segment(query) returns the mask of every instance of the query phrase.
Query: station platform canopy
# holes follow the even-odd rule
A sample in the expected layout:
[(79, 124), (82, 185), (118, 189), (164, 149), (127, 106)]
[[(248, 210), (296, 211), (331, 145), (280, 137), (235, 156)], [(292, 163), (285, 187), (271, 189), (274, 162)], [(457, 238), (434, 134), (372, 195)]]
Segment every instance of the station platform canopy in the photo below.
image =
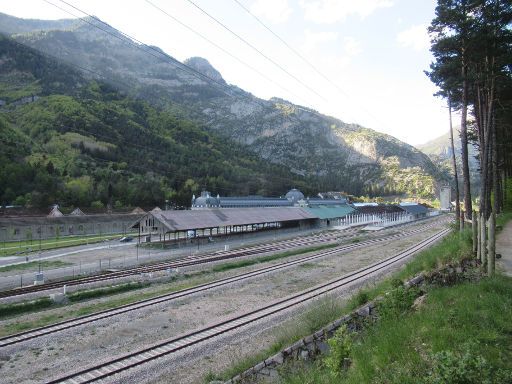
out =
[[(233, 226), (238, 226), (269, 223), (317, 220), (317, 216), (303, 208), (293, 207), (280, 207), (270, 208), (240, 208), (218, 209), (218, 208), (198, 210), (171, 210), (156, 212), (151, 212), (147, 214), (134, 224), (132, 228), (145, 227), (158, 227), (163, 226), (166, 232), (173, 232)], [(158, 222), (160, 226), (153, 222)]]

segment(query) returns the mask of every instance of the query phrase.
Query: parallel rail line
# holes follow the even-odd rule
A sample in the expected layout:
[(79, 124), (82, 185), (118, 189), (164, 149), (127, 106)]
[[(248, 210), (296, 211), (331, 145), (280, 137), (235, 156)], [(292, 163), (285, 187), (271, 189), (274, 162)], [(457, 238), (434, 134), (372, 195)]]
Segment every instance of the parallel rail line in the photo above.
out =
[(47, 384), (66, 383), (74, 384), (81, 383), (88, 383), (101, 380), (136, 367), (151, 361), (184, 349), (226, 333), (240, 328), (256, 321), (284, 311), (354, 282), (367, 278), (384, 270), (392, 265), (409, 257), (430, 245), (450, 232), (449, 228), (445, 229), (425, 240), (393, 256), (329, 282), (257, 309), (207, 327), (191, 332), (187, 334), (162, 341), (145, 348), (116, 357), (108, 361), (93, 365), (65, 376), (47, 382)]
[[(0, 293), (0, 298), (4, 298), (18, 296), (30, 293), (40, 292), (52, 289), (58, 289), (64, 286), (73, 286), (111, 280), (146, 273), (156, 272), (165, 270), (185, 267), (207, 263), (248, 256), (261, 253), (290, 249), (336, 240), (340, 234), (319, 235), (316, 235), (289, 240), (285, 240), (264, 245), (258, 245), (230, 251), (219, 251), (212, 254), (186, 256), (186, 257), (169, 261), (134, 267), (125, 269), (121, 271), (106, 273), (69, 280), (57, 281), (39, 285), (28, 286), (2, 291)], [(346, 237), (354, 232), (354, 230), (349, 230), (343, 233)]]
[(198, 285), (197, 286), (158, 296), (153, 298), (141, 300), (133, 303), (83, 316), (67, 320), (0, 338), (0, 348), (24, 342), (33, 339), (97, 321), (165, 302), (174, 300), (200, 292), (230, 284), (304, 263), (343, 252), (349, 251), (366, 246), (397, 239), (418, 233), (437, 224), (433, 223), (432, 224), (406, 232), (346, 245), (341, 245), (337, 247), (292, 260), (286, 261), (233, 276), (216, 280), (212, 282)]

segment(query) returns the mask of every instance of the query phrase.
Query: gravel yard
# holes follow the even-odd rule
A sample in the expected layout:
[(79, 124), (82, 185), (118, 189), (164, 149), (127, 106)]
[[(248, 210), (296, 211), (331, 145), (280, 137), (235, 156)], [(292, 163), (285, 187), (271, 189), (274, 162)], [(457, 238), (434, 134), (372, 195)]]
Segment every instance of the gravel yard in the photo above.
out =
[[(394, 254), (429, 236), (438, 231), (440, 227), (428, 229), (410, 237), (376, 245), (324, 258), (279, 272), (265, 275), (189, 297), (131, 312), (85, 326), (27, 342), (20, 346), (7, 347), (0, 351), (0, 361), (3, 377), (6, 382), (37, 383), (136, 349), (160, 340), (176, 336), (198, 328), (224, 320), (234, 315), (262, 306), (269, 301), (276, 300), (329, 280)], [(275, 332), (265, 331), (290, 318), (280, 314), (274, 320), (263, 320), (241, 332), (237, 332), (217, 340), (141, 367), (140, 372), (133, 375), (129, 382), (168, 382), (187, 383), (200, 382), (202, 377), (210, 371), (219, 370), (228, 366), (233, 357), (239, 358), (264, 348), (275, 340)], [(241, 269), (209, 276), (213, 278), (240, 273)], [(3, 321), (4, 325), (14, 321), (23, 321), (35, 315), (27, 315), (16, 319)], [(67, 307), (45, 312), (58, 316), (59, 311), (68, 311)], [(73, 308), (92, 304), (88, 302), (74, 305)], [(243, 269), (243, 271), (261, 267), (260, 264)], [(110, 299), (102, 298), (97, 303)], [(147, 289), (160, 289), (156, 286)], [(432, 223), (428, 221), (418, 225)]]

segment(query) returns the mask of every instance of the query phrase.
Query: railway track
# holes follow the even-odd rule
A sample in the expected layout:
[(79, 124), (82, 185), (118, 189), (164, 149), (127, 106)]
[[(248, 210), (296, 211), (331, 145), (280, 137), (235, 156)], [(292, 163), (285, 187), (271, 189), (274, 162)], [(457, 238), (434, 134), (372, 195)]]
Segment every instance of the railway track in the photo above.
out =
[(240, 328), (256, 321), (298, 306), (327, 293), (344, 287), (352, 283), (363, 280), (382, 271), (422, 250), (449, 233), (450, 229), (444, 229), (436, 234), (398, 254), (351, 273), (339, 278), (260, 308), (190, 333), (177, 337), (158, 342), (148, 347), (113, 358), (99, 364), (93, 365), (70, 374), (47, 382), (47, 384), (64, 383), (88, 383), (104, 379), (129, 370), (149, 362), (192, 346), (201, 342), (207, 341), (215, 337)]
[[(39, 285), (26, 286), (21, 288), (17, 288), (0, 292), (0, 298), (5, 298), (54, 289), (59, 289), (65, 286), (73, 286), (93, 283), (127, 277), (144, 273), (156, 272), (208, 263), (258, 254), (275, 251), (285, 250), (332, 241), (336, 241), (339, 237), (340, 233), (334, 234), (314, 235), (306, 237), (280, 241), (264, 245), (258, 245), (230, 251), (221, 251), (211, 254), (197, 255), (193, 255), (171, 261), (157, 263), (125, 269), (121, 271), (107, 273), (79, 278), (71, 280), (57, 281)], [(343, 232), (344, 237), (347, 238), (359, 229), (350, 229)]]
[[(112, 309), (106, 310), (72, 319), (62, 321), (57, 323), (4, 337), (0, 338), (0, 348), (8, 346), (22, 343), (29, 340), (88, 324), (97, 321), (113, 317), (118, 315), (165, 302), (174, 300), (200, 292), (212, 289), (248, 279), (261, 275), (273, 272), (296, 265), (312, 261), (317, 259), (360, 248), (412, 235), (423, 231), (428, 228), (422, 227), (402, 233), (346, 245), (342, 245), (328, 250), (319, 252), (312, 255), (301, 257), (290, 261), (286, 261), (230, 277), (217, 280), (186, 289), (125, 305)], [(427, 227), (431, 227), (437, 224), (431, 223)]]
[[(0, 293), (0, 299), (55, 289), (62, 289), (64, 285), (68, 286), (74, 286), (112, 280), (147, 273), (162, 271), (220, 261), (229, 259), (249, 256), (262, 253), (292, 249), (331, 241), (335, 241), (339, 239), (340, 232), (323, 234), (300, 237), (290, 240), (284, 240), (263, 245), (257, 245), (229, 251), (219, 251), (212, 254), (197, 255), (193, 255), (178, 259), (124, 269), (121, 271), (106, 273), (92, 276), (87, 276), (71, 280), (65, 280), (52, 282), (40, 285), (34, 285), (2, 291)], [(356, 227), (341, 231), (346, 240), (354, 233), (360, 230)]]

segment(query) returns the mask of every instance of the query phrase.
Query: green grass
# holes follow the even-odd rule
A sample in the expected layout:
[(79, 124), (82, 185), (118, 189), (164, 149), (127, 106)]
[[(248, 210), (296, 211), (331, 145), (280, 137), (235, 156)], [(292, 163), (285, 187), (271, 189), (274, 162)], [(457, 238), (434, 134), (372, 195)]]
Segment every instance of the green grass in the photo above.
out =
[(433, 246), (421, 252), (411, 260), (399, 271), (389, 278), (385, 279), (374, 285), (367, 286), (358, 291), (349, 301), (348, 308), (352, 310), (365, 303), (372, 300), (388, 291), (396, 286), (396, 280), (405, 281), (417, 275), (423, 271), (429, 271), (448, 263), (457, 263), (464, 259), (472, 257), (471, 238), (471, 234), (470, 229), (466, 229), (462, 234), (457, 232), (451, 233), (442, 240)]
[(504, 227), (506, 223), (512, 219), (512, 212), (505, 212), (505, 213), (498, 215), (496, 219), (496, 225), (501, 227), (502, 228)]
[[(293, 365), (283, 371), (281, 382), (287, 384), (354, 383), (469, 384), (486, 383), (491, 384), (512, 383), (512, 278), (499, 275), (492, 278), (485, 278), (478, 282), (467, 282), (448, 287), (430, 288), (426, 302), (417, 312), (411, 311), (396, 318), (383, 316), (377, 324), (367, 329), (363, 334), (354, 336), (354, 343), (351, 354), (352, 364), (348, 370), (337, 376), (327, 368), (322, 357), (310, 365)], [(359, 291), (350, 301), (347, 307), (352, 309), (396, 287), (399, 280), (404, 280), (424, 271), (428, 271), (442, 265), (456, 262), (471, 256), (471, 234), (469, 229), (462, 234), (453, 233), (432, 248), (422, 252), (391, 278), (371, 287)], [(498, 224), (503, 225), (512, 218), (512, 214), (506, 213), (498, 217)]]
[[(41, 250), (48, 250), (87, 244), (97, 243), (105, 240), (109, 240), (119, 238), (123, 236), (122, 234), (114, 234), (110, 235), (68, 236), (50, 239), (41, 240)], [(26, 240), (6, 242), (0, 242), (0, 256), (8, 256), (22, 253), (37, 252), (40, 248), (39, 240), (35, 239), (30, 240)]]
[[(416, 312), (410, 312), (402, 316), (399, 322), (393, 318), (384, 318), (355, 339), (351, 353), (352, 367), (336, 379), (331, 372), (325, 368), (321, 359), (310, 369), (302, 367), (293, 372), (284, 375), (282, 382), (287, 384), (300, 383), (387, 383), (391, 384), (414, 383), (462, 383), (466, 384), (489, 383), (505, 383), (512, 379), (512, 321), (512, 279), (502, 276), (486, 278), (478, 282), (468, 282), (449, 287), (436, 288), (429, 291), (425, 304)], [(459, 372), (464, 379), (460, 381), (456, 380)], [(443, 373), (449, 372), (448, 378), (443, 379)], [(463, 364), (464, 359), (470, 363)]]
[(328, 297), (320, 299), (303, 314), (293, 321), (293, 327), (288, 324), (282, 325), (275, 330), (276, 340), (267, 348), (253, 355), (237, 361), (229, 369), (216, 373), (212, 372), (208, 373), (204, 379), (205, 383), (215, 380), (220, 380), (224, 381), (229, 379), (237, 374), (242, 372), (278, 352), (287, 346), (304, 337), (309, 335), (343, 315), (345, 312), (342, 306), (332, 298)]
[[(341, 316), (387, 292), (396, 287), (400, 282), (412, 277), (425, 270), (431, 270), (436, 267), (450, 262), (454, 263), (471, 256), (471, 234), (469, 229), (462, 234), (452, 233), (433, 246), (415, 256), (404, 268), (391, 277), (373, 285), (365, 287), (356, 293), (343, 308), (337, 305), (336, 311), (329, 311), (332, 315), (326, 316), (321, 309), (312, 309), (308, 316), (315, 320), (312, 322), (302, 319), (293, 324), (289, 325), (283, 330), (279, 330), (280, 335), (275, 343), (267, 350), (236, 362), (230, 369), (219, 374), (210, 373), (206, 379), (216, 378), (224, 380), (234, 376), (298, 340), (320, 329)], [(322, 367), (312, 364), (304, 374), (310, 375), (307, 378), (300, 373), (297, 381), (290, 381), (290, 383), (323, 383)], [(304, 326), (308, 322), (312, 326)], [(329, 374), (329, 380), (334, 379)], [(328, 383), (337, 381), (324, 381)]]
[[(0, 330), (0, 336), (8, 335), (14, 333), (47, 325), (60, 320), (86, 315), (99, 311), (113, 308), (145, 299), (187, 288), (212, 280), (210, 277), (215, 272), (221, 272), (259, 263), (266, 262), (286, 257), (320, 250), (337, 246), (337, 244), (330, 244), (296, 251), (289, 251), (274, 255), (249, 260), (219, 265), (208, 271), (202, 271), (191, 274), (186, 274), (180, 277), (181, 282), (176, 282), (170, 288), (167, 284), (161, 289), (154, 292), (139, 293), (120, 298), (114, 298), (108, 301), (76, 309), (71, 308), (65, 314), (57, 316), (53, 315), (35, 317), (33, 320), (5, 325)], [(130, 283), (121, 285), (76, 292), (68, 295), (70, 303), (75, 303), (95, 298), (100, 298), (147, 287), (147, 285), (139, 283)], [(51, 302), (45, 306), (31, 305), (26, 305), (26, 303), (12, 304), (19, 308), (3, 314), (0, 306), (0, 318), (9, 316), (36, 312), (44, 309), (48, 309), (58, 307)]]
[(336, 243), (334, 244), (329, 244), (297, 250), (292, 250), (272, 255), (243, 260), (238, 261), (234, 262), (226, 263), (213, 267), (212, 270), (214, 272), (221, 272), (244, 267), (249, 266), (256, 264), (268, 262), (278, 260), (284, 258), (322, 250), (327, 249), (334, 248), (340, 245)]
[(52, 306), (53, 302), (48, 298), (43, 298), (36, 300), (22, 303), (4, 304), (0, 304), (0, 320), (7, 317), (40, 310), (48, 308)]
[[(98, 298), (143, 288), (148, 286), (148, 284), (136, 282), (101, 288), (79, 291), (69, 294), (68, 297), (69, 302), (74, 303), (96, 298)], [(0, 319), (7, 318), (13, 316), (44, 310), (49, 308), (63, 306), (54, 303), (48, 298), (46, 297), (35, 300), (26, 302), (7, 304), (0, 304)]]
[(103, 297), (121, 293), (144, 288), (149, 286), (149, 283), (132, 282), (130, 283), (122, 284), (114, 286), (94, 289), (74, 292), (68, 295), (68, 300), (71, 302), (78, 302), (95, 298)]
[(55, 268), (67, 266), (72, 265), (72, 263), (65, 262), (56, 260), (57, 261), (41, 261), (40, 263), (36, 261), (25, 263), (0, 267), (0, 272), (22, 271), (33, 270), (38, 270), (39, 266), (41, 266), (41, 269)]
[[(25, 310), (3, 315), (2, 307), (0, 305), (0, 318), (22, 314), (33, 313), (32, 319), (27, 321), (19, 321), (8, 324), (3, 324), (0, 328), (0, 337), (51, 324), (63, 320), (94, 313), (100, 311), (114, 308), (141, 300), (187, 288), (206, 282), (202, 273), (195, 276), (191, 276), (184, 275), (181, 279), (174, 282), (172, 286), (164, 285), (159, 289), (149, 292), (138, 292), (122, 297), (115, 297), (103, 302), (98, 302), (87, 305), (83, 304), (80, 308), (72, 306), (74, 304), (94, 298), (99, 298), (129, 291), (138, 290), (148, 286), (142, 283), (130, 283), (117, 286), (107, 287), (84, 291), (78, 291), (69, 295), (70, 299), (70, 304), (64, 305), (56, 305), (51, 302), (46, 306), (29, 306), (21, 307)], [(57, 307), (64, 307), (68, 308), (64, 313), (60, 314), (34, 313), (45, 309), (59, 308)], [(20, 303), (11, 305), (22, 306), (29, 303)]]

